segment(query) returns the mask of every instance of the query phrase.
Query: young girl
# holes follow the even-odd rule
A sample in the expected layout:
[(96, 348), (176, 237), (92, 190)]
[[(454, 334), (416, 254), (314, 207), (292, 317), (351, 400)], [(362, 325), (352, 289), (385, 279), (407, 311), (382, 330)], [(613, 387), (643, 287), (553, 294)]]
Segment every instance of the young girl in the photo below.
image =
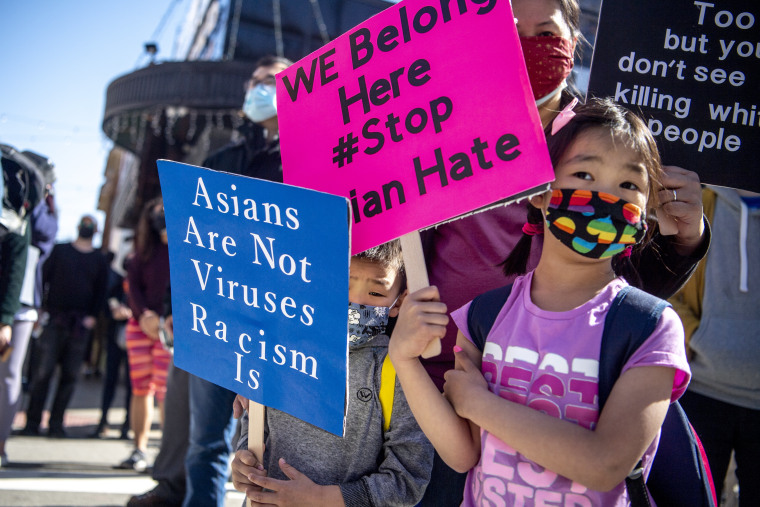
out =
[(619, 271), (630, 268), (630, 247), (644, 238), (646, 227), (645, 211), (656, 207), (661, 168), (655, 143), (643, 121), (608, 100), (595, 100), (584, 106), (566, 109), (553, 124), (547, 141), (556, 176), (551, 191), (530, 199), (542, 218), (541, 227), (526, 226), (526, 232), (544, 234), (541, 258), (535, 270), (515, 280), (510, 296), (496, 319), (487, 340), (485, 356), (471, 341), (467, 323), (469, 303), (451, 315), (458, 328), (455, 369), (447, 372), (443, 398), (418, 359), (430, 340), (442, 337), (449, 319), (436, 287), (428, 287), (406, 297), (388, 350), (412, 411), (443, 460), (458, 472), (469, 471), (463, 505), (628, 505), (624, 479), (643, 456), (647, 473), (657, 447), (659, 431), (669, 404), (684, 392), (690, 375), (684, 351), (683, 328), (675, 312), (667, 308), (651, 336), (625, 366), (600, 414), (596, 395), (600, 343), (605, 316), (612, 299), (626, 284)]

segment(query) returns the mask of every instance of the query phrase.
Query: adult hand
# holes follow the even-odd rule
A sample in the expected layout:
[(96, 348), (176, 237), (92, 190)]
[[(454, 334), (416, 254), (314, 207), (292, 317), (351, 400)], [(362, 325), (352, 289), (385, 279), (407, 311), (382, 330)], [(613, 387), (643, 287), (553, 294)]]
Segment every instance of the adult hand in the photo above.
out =
[(92, 330), (94, 327), (96, 323), (96, 318), (93, 316), (87, 315), (89, 316), (85, 316), (82, 320), (82, 325), (85, 329)]
[(4, 350), (10, 343), (12, 334), (12, 326), (5, 324), (0, 324), (0, 351)]
[(123, 321), (127, 320), (132, 317), (132, 311), (127, 305), (121, 304), (116, 305), (111, 310), (112, 317), (116, 320)]
[(408, 295), (401, 306), (398, 319), (395, 325), (389, 345), (389, 353), (393, 362), (415, 359), (421, 355), (431, 341), (435, 339), (441, 339), (445, 334), (449, 319), (445, 303), (441, 302), (438, 289), (434, 286), (429, 286)]
[(150, 310), (145, 310), (140, 316), (139, 321), (139, 325), (143, 333), (150, 337), (154, 339), (158, 339), (159, 321), (159, 316), (154, 311)]
[(475, 398), (474, 394), (480, 390), (488, 391), (488, 385), (481, 371), (463, 351), (456, 346), (454, 351), (456, 363), (455, 369), (447, 371), (444, 375), (444, 393), (446, 397), (452, 405), (459, 416), (463, 418), (471, 419), (468, 409), (468, 403)]
[(664, 188), (657, 193), (661, 204), (660, 209), (674, 221), (676, 232), (673, 244), (676, 252), (682, 255), (689, 255), (698, 247), (703, 237), (705, 228), (703, 220), (702, 191), (698, 175), (694, 172), (675, 166), (663, 166), (664, 174), (662, 182)]
[(264, 477), (259, 474), (252, 474), (248, 476), (249, 480), (264, 489), (260, 491), (255, 491), (248, 495), (249, 499), (258, 504), (274, 505), (284, 507), (295, 506), (319, 506), (330, 507), (344, 505), (343, 499), (339, 486), (322, 486), (315, 483), (308, 477), (287, 463), (281, 457), (278, 464), (289, 480), (279, 480), (268, 477)]

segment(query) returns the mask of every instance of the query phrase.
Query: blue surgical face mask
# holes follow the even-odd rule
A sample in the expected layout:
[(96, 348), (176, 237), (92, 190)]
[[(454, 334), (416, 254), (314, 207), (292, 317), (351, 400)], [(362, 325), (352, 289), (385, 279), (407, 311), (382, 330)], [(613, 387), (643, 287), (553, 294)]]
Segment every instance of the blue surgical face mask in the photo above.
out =
[(390, 309), (396, 304), (394, 300), (394, 304), (389, 307), (364, 305), (349, 302), (348, 311), (348, 336), (349, 346), (354, 347), (365, 343), (371, 340), (376, 336), (385, 333), (388, 322)]
[(248, 118), (257, 123), (271, 118), (277, 115), (276, 102), (276, 90), (275, 86), (267, 84), (258, 84), (247, 91), (243, 108), (243, 112)]

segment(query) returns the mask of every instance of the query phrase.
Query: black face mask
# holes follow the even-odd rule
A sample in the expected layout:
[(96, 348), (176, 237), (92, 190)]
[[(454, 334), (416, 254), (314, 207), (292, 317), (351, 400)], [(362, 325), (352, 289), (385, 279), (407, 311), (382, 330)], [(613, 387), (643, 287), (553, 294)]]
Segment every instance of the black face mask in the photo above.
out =
[(166, 224), (164, 212), (162, 212), (151, 215), (150, 220), (151, 227), (155, 232), (160, 233), (166, 229)]
[(78, 230), (79, 232), (79, 237), (85, 239), (90, 239), (94, 236), (95, 230), (95, 229), (94, 225), (81, 225)]
[(568, 189), (553, 189), (550, 203), (546, 212), (546, 218), (549, 230), (556, 238), (573, 251), (589, 258), (602, 259), (608, 258), (620, 253), (627, 247), (632, 246), (642, 240), (647, 229), (644, 213), (639, 207), (616, 196), (602, 192), (586, 190)]

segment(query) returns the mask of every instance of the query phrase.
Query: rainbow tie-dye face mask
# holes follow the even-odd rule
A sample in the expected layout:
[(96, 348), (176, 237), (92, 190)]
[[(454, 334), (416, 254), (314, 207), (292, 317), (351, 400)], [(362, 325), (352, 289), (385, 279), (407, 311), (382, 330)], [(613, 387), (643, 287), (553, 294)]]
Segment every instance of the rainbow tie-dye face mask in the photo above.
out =
[(608, 258), (620, 253), (627, 247), (638, 243), (645, 235), (647, 226), (643, 212), (639, 207), (611, 194), (588, 190), (566, 189), (553, 189), (551, 199), (545, 216), (549, 230), (557, 239), (574, 251), (589, 258), (602, 259)]

